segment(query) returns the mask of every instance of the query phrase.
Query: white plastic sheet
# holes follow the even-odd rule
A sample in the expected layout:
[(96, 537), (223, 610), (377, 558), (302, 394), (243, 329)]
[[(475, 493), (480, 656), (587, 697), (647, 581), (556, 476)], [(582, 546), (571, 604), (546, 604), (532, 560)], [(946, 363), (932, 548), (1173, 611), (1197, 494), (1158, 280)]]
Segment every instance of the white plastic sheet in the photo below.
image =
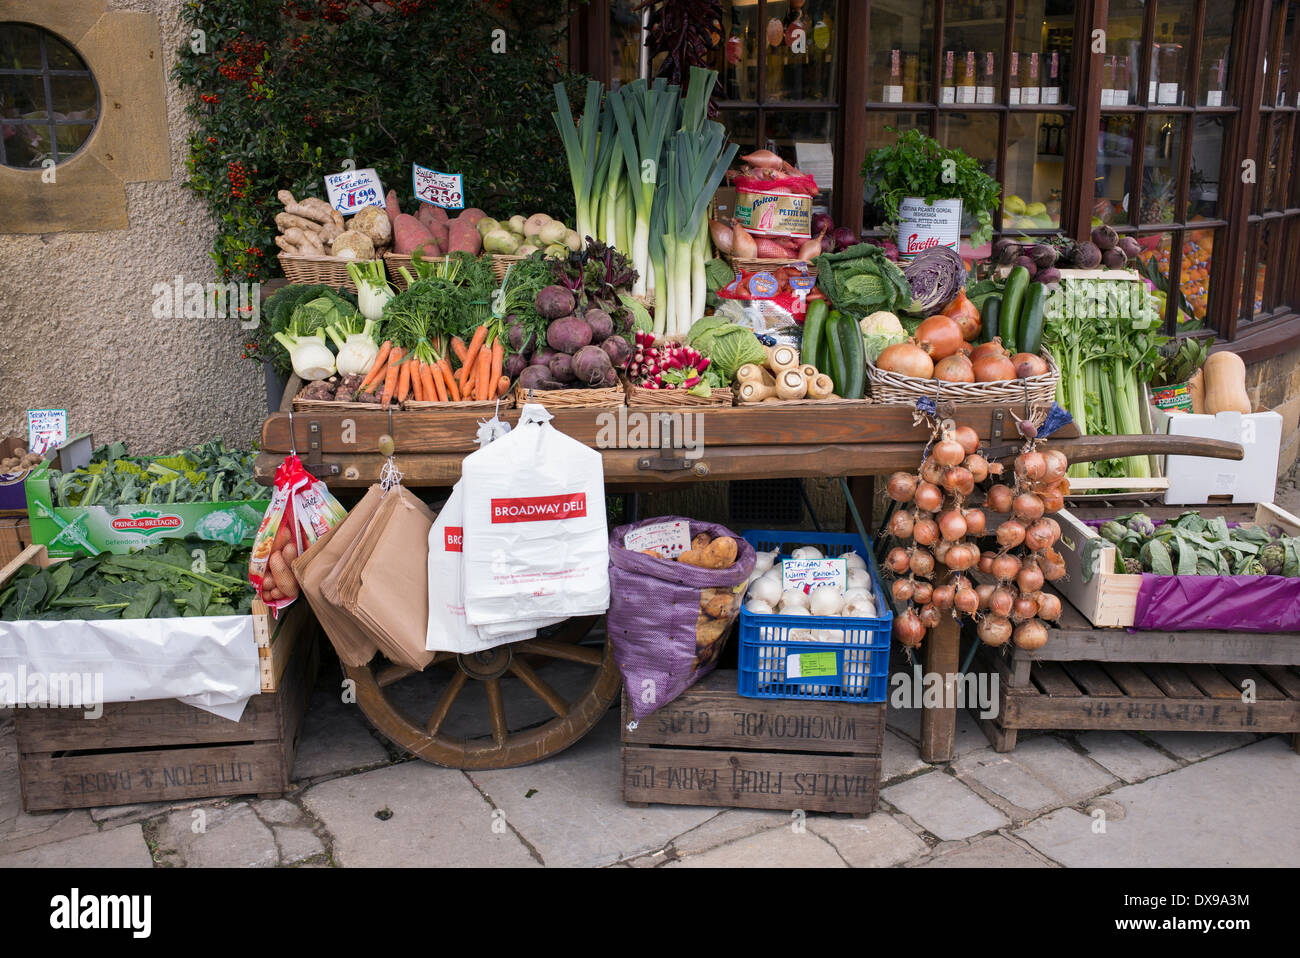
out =
[[(251, 616), (243, 615), (122, 620), (0, 621), (0, 706), (66, 706), (174, 698), (232, 721), (238, 721), (249, 697), (260, 692), (260, 669)], [(72, 688), (80, 691), (85, 704), (67, 701)]]

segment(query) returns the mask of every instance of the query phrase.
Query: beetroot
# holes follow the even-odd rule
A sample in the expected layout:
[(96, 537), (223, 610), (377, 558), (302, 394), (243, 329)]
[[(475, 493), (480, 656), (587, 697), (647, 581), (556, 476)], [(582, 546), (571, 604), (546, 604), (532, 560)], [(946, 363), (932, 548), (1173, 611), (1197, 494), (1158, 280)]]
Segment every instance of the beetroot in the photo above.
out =
[(1075, 247), (1074, 264), (1080, 269), (1096, 269), (1101, 263), (1101, 251), (1093, 242), (1085, 241), (1080, 243)]
[(548, 389), (563, 388), (562, 384), (550, 378), (549, 370), (545, 366), (531, 365), (519, 375), (519, 384), (524, 390), (535, 389)]
[(1037, 266), (1032, 258), (1023, 255), (1016, 258), (1012, 265), (1015, 266), (1024, 267), (1028, 271), (1031, 278), (1034, 276), (1037, 270)]
[(633, 350), (629, 343), (620, 336), (612, 336), (603, 341), (600, 345), (609, 357), (614, 368), (619, 369), (626, 368), (633, 355)]
[(614, 323), (612, 318), (606, 311), (598, 309), (589, 309), (583, 317), (586, 323), (592, 328), (591, 344), (600, 344), (614, 334)]
[(592, 328), (583, 319), (570, 315), (551, 322), (547, 330), (547, 343), (557, 351), (574, 354), (592, 342)]
[(540, 290), (535, 301), (536, 310), (542, 316), (548, 319), (558, 319), (566, 316), (573, 312), (575, 306), (575, 302), (572, 292), (568, 289), (559, 285), (551, 285)]
[(606, 370), (612, 372), (613, 368), (610, 357), (601, 347), (588, 345), (578, 350), (573, 357), (572, 366), (574, 374), (578, 381), (586, 384), (597, 385), (606, 379)]
[(528, 358), (521, 353), (514, 353), (504, 359), (503, 370), (506, 375), (513, 380), (518, 377), (528, 367), (529, 363)]
[(1122, 249), (1113, 247), (1104, 251), (1102, 255), (1102, 261), (1103, 265), (1109, 268), (1123, 268), (1127, 263), (1128, 258)]
[(560, 382), (569, 382), (575, 379), (573, 368), (573, 357), (565, 353), (558, 353), (552, 357), (548, 365), (552, 378)]
[(557, 354), (557, 351), (548, 347), (543, 347), (536, 352), (530, 360), (530, 364), (535, 365), (547, 366), (552, 358)]

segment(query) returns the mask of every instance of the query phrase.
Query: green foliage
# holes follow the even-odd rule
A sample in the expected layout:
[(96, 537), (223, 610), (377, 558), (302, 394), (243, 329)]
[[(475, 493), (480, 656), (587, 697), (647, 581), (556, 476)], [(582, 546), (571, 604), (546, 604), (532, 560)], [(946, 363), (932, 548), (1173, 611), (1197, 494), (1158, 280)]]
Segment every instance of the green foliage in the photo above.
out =
[[(195, 96), (186, 109), (195, 123), (186, 160), (189, 187), (203, 198), (218, 229), (211, 256), (220, 278), (237, 281), (263, 280), (277, 274), (274, 215), (282, 209), (275, 193), (286, 188), (297, 197), (324, 196), (323, 175), (343, 170), (346, 161), (374, 169), (410, 211), (411, 162), (464, 174), (468, 204), (499, 212), (545, 212), (572, 222), (573, 201), (564, 153), (551, 118), (554, 82), (571, 80), (556, 54), (566, 43), (567, 4), (561, 0), (398, 0), (385, 4), (353, 0), (223, 0), (219, 3), (185, 2), (179, 12), (185, 35), (173, 77)], [(264, 316), (263, 327), (246, 339), (244, 356), (258, 361), (276, 356)], [(504, 30), (505, 52), (493, 50), (493, 30)]]
[(96, 449), (88, 466), (66, 473), (53, 469), (48, 472), (53, 504), (58, 507), (131, 504), (163, 504), (253, 500), (263, 498), (266, 490), (255, 482), (253, 475), (254, 452), (242, 452), (230, 448), (219, 438), (166, 457), (127, 457), (125, 445), (118, 443)]
[(979, 161), (958, 149), (947, 149), (915, 128), (899, 133), (896, 143), (871, 151), (863, 162), (862, 175), (869, 188), (875, 186), (875, 196), (869, 198), (879, 212), (881, 228), (890, 228), (898, 225), (901, 201), (907, 197), (922, 197), (931, 202), (937, 199), (961, 199), (964, 214), (973, 217), (979, 226), (971, 234), (971, 246), (979, 246), (992, 236), (992, 212), (997, 206), (1001, 185), (981, 168)]
[[(254, 590), (245, 577), (250, 551), (191, 538), (175, 539), (129, 555), (103, 554), (61, 562), (44, 569), (24, 565), (10, 587), (0, 594), (0, 621), (120, 618), (124, 619), (249, 613)], [(204, 552), (201, 566), (192, 554), (197, 550)]]

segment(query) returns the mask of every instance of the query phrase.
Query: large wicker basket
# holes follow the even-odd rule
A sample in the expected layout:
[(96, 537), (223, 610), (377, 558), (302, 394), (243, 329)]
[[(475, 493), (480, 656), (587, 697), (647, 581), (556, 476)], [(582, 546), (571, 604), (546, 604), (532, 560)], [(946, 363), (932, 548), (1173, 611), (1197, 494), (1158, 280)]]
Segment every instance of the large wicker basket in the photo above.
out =
[(526, 390), (516, 382), (514, 390), (515, 405), (520, 408), (530, 401), (551, 408), (574, 407), (600, 407), (615, 408), (623, 406), (625, 402), (625, 393), (623, 384), (606, 388), (582, 388), (539, 390)]
[(437, 402), (419, 401), (412, 400), (403, 403), (403, 409), (410, 411), (465, 411), (474, 410), (491, 411), (497, 409), (505, 410), (515, 408), (515, 397), (513, 392), (508, 392), (498, 399)]
[[(410, 254), (397, 254), (389, 251), (384, 256), (387, 275), (389, 281), (398, 292), (403, 291), (409, 286), (399, 270), (404, 268), (415, 275)], [(443, 262), (447, 259), (446, 255), (439, 257), (424, 257), (423, 262), (434, 263)]]
[(734, 392), (729, 388), (712, 388), (708, 397), (699, 396), (682, 389), (651, 389), (636, 385), (628, 381), (626, 385), (627, 406), (638, 408), (659, 408), (672, 409), (710, 407), (731, 407), (734, 402)]
[(348, 271), (348, 264), (352, 260), (329, 256), (311, 256), (280, 253), (278, 258), (285, 275), (290, 283), (300, 285), (322, 284), (336, 288), (343, 287), (355, 293), (357, 288)]
[(814, 276), (818, 273), (816, 269), (810, 262), (797, 259), (782, 259), (774, 258), (768, 259), (728, 256), (727, 260), (734, 270), (752, 273), (763, 270), (773, 270), (783, 267), (805, 267), (809, 275)]
[(880, 403), (914, 404), (916, 400), (924, 396), (955, 402), (991, 404), (1021, 402), (1048, 405), (1053, 401), (1061, 374), (1059, 368), (1047, 349), (1039, 354), (1048, 362), (1048, 373), (1028, 378), (984, 383), (960, 383), (912, 377), (881, 370), (868, 360), (866, 367), (872, 401)]
[(843, 408), (847, 408), (855, 406), (865, 406), (873, 403), (872, 398), (851, 399), (835, 396), (819, 399), (809, 399), (787, 400), (776, 398), (767, 399), (757, 402), (741, 402), (737, 400), (735, 404), (737, 409), (764, 409), (803, 406), (833, 406)]
[(498, 282), (503, 281), (509, 268), (513, 263), (518, 262), (526, 258), (526, 257), (518, 255), (498, 254), (487, 254), (491, 256), (491, 268)]

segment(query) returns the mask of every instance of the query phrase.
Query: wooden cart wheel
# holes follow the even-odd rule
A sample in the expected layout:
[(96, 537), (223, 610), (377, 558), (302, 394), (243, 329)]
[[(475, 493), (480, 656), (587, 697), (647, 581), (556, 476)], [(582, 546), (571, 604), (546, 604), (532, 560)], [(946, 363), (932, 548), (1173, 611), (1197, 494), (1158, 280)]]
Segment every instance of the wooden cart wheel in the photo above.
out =
[[(556, 633), (472, 654), (439, 653), (423, 672), (389, 662), (381, 655), (364, 667), (345, 667), (346, 675), (356, 682), (357, 702), (373, 726), (391, 741), (427, 762), (458, 769), (496, 769), (520, 766), (543, 760), (569, 747), (590, 731), (609, 709), (620, 689), (620, 676), (608, 641), (601, 647), (577, 644), (590, 632), (595, 616), (564, 622)], [(502, 689), (502, 681), (511, 678), (520, 682), (545, 709), (550, 719), (527, 721), (527, 715), (512, 728)], [(474, 715), (481, 720), (484, 711), (490, 724), (481, 735), (454, 735), (444, 728), (459, 700), (463, 706), (481, 690), (483, 701)], [(552, 662), (570, 666), (569, 680), (581, 690), (569, 701), (542, 674)], [(421, 703), (411, 700), (426, 691), (432, 696)]]

